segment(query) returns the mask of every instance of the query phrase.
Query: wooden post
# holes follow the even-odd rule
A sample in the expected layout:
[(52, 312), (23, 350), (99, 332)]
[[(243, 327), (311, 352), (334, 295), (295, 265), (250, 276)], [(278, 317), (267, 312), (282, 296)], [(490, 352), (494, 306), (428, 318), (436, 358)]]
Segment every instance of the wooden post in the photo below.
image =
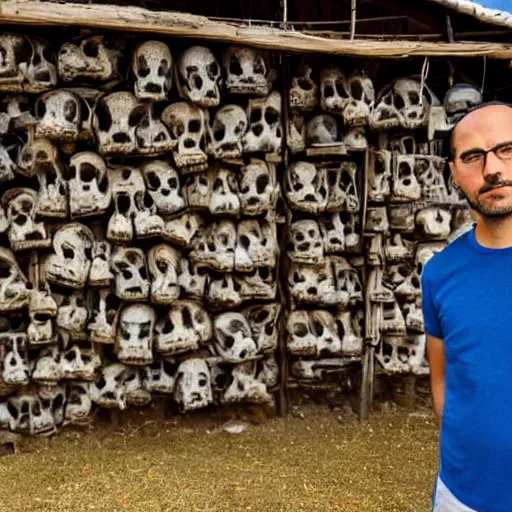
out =
[(355, 38), (356, 18), (356, 14), (357, 0), (351, 0), (351, 12), (350, 33), (350, 40), (352, 40)]

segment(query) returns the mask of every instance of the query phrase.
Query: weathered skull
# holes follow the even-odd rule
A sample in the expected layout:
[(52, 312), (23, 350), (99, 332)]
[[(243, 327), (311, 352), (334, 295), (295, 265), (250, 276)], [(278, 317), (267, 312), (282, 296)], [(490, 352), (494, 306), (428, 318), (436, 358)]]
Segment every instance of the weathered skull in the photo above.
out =
[(93, 245), (92, 254), (92, 260), (88, 280), (90, 286), (99, 287), (109, 286), (112, 281), (113, 281), (114, 277), (110, 267), (111, 249), (109, 242), (96, 238)]
[(160, 160), (154, 160), (145, 163), (140, 167), (149, 195), (151, 196), (159, 214), (172, 214), (181, 210), (186, 206), (186, 202), (181, 193), (179, 176), (176, 170), (169, 165), (166, 161)]
[(361, 126), (355, 126), (350, 128), (344, 136), (343, 134), (342, 142), (345, 147), (347, 151), (355, 152), (364, 151), (368, 148), (368, 140), (365, 133), (365, 128)]
[(213, 182), (216, 172), (212, 172), (196, 173), (186, 177), (186, 180), (184, 186), (184, 194), (190, 210), (208, 210), (210, 204)]
[(3, 94), (0, 100), (0, 134), (6, 134), (12, 130), (25, 129), (35, 125), (36, 121), (31, 112), (31, 101), (30, 96), (18, 94)]
[(402, 312), (397, 302), (393, 300), (392, 302), (386, 302), (379, 305), (382, 309), (382, 313), (379, 326), (380, 330), (383, 334), (396, 335), (406, 335), (406, 329), (405, 320)]
[(230, 379), (230, 383), (226, 385), (226, 388), (222, 396), (221, 402), (226, 403), (248, 402), (251, 403), (272, 403), (272, 397), (267, 391), (266, 385), (258, 379), (258, 368), (256, 360), (235, 365), (231, 371)]
[(422, 190), (415, 174), (415, 157), (412, 155), (403, 155), (395, 153), (393, 161), (393, 189), (392, 200), (399, 202), (411, 202), (419, 200), (422, 194)]
[(68, 391), (65, 409), (64, 425), (87, 426), (91, 424), (92, 420), (91, 414), (92, 402), (90, 392), (90, 384), (87, 382), (70, 382), (68, 385)]
[(274, 75), (269, 66), (268, 54), (260, 50), (246, 47), (228, 47), (224, 53), (223, 61), (226, 77), (226, 88), (229, 94), (247, 94), (259, 96), (266, 96), (271, 92)]
[(136, 365), (145, 365), (153, 362), (153, 332), (156, 321), (156, 314), (154, 310), (150, 305), (144, 304), (133, 304), (124, 308), (120, 313), (116, 341), (116, 351), (119, 361), (127, 364)]
[(393, 233), (392, 236), (386, 239), (384, 251), (387, 263), (388, 262), (406, 261), (412, 259), (414, 252), (414, 242), (412, 242), (403, 238), (400, 233)]
[(282, 133), (281, 110), (281, 96), (278, 91), (274, 91), (266, 97), (262, 98), (253, 98), (249, 99), (247, 111), (247, 115), (250, 124), (249, 129), (243, 139), (244, 151), (248, 153), (262, 152), (267, 153), (279, 152), (281, 148)]
[(355, 75), (348, 76), (348, 78), (345, 82), (346, 93), (348, 94), (348, 99), (343, 109), (343, 118), (345, 126), (362, 126), (367, 124), (370, 111), (373, 107), (375, 99), (375, 94), (373, 84), (370, 78), (364, 75)]
[(303, 111), (310, 111), (314, 109), (318, 102), (318, 87), (312, 78), (313, 70), (311, 66), (304, 60), (300, 64), (297, 74), (292, 78), (289, 93), (289, 98), (290, 108)]
[(174, 398), (183, 412), (205, 407), (212, 403), (213, 399), (213, 395), (211, 385), (211, 376), (206, 360), (195, 358), (185, 360), (180, 363), (178, 368), (174, 392)]
[(208, 276), (206, 269), (194, 264), (186, 258), (182, 257), (179, 261), (179, 270), (178, 281), (181, 292), (185, 296), (201, 300), (205, 294)]
[(39, 170), (44, 170), (48, 168), (58, 168), (60, 173), (61, 165), (59, 159), (57, 146), (53, 142), (48, 139), (37, 139), (29, 132), (27, 141), (18, 154), (17, 164), (20, 174), (29, 177), (35, 176)]
[(209, 204), (209, 211), (214, 215), (237, 215), (240, 210), (240, 201), (238, 195), (238, 186), (234, 172), (228, 169), (222, 168), (217, 169), (211, 169), (208, 174), (208, 180), (211, 185), (211, 192)]
[(250, 272), (255, 268), (264, 266), (272, 268), (276, 267), (278, 248), (276, 230), (276, 225), (264, 221), (250, 220), (245, 220), (238, 223), (237, 242), (235, 250), (235, 270), (242, 272)]
[(56, 301), (59, 306), (56, 319), (56, 323), (62, 338), (74, 340), (86, 340), (87, 336), (86, 329), (89, 313), (85, 305), (84, 295), (82, 290), (76, 290), (69, 295), (55, 294)]
[(421, 301), (421, 297), (418, 297), (414, 302), (410, 302), (404, 303), (403, 307), (403, 311), (405, 315), (406, 328), (408, 332), (412, 332), (420, 334), (424, 332), (424, 321), (422, 312)]
[(177, 368), (169, 361), (165, 360), (161, 360), (143, 368), (145, 372), (144, 381), (146, 387), (151, 393), (172, 394), (174, 391)]
[(177, 69), (179, 73), (179, 87), (181, 97), (203, 107), (214, 107), (219, 105), (220, 99), (220, 86), (222, 78), (219, 65), (212, 51), (206, 47), (200, 46), (192, 46), (183, 52), (179, 58), (177, 64)]
[(253, 305), (245, 308), (242, 312), (244, 316), (247, 320), (251, 329), (252, 336), (256, 343), (259, 354), (273, 353), (277, 350), (279, 333), (278, 326), (281, 309), (281, 304), (277, 303), (260, 305)]
[(116, 295), (125, 301), (141, 301), (149, 299), (150, 285), (148, 277), (145, 253), (139, 248), (132, 248), (118, 247), (115, 251), (112, 258), (112, 267), (116, 280)]
[(387, 150), (371, 148), (368, 170), (368, 200), (376, 202), (385, 202), (391, 193), (392, 166), (391, 161), (392, 153)]
[(347, 161), (339, 163), (328, 164), (325, 166), (327, 177), (328, 187), (328, 194), (327, 211), (337, 211), (342, 210), (354, 213), (359, 211), (360, 203), (356, 180), (358, 170), (355, 162)]
[(298, 310), (290, 313), (287, 319), (286, 327), (287, 333), (287, 347), (289, 352), (294, 355), (301, 356), (314, 356), (316, 353), (316, 343), (317, 333), (313, 330), (314, 326), (311, 324), (308, 311), (302, 310)]
[(285, 190), (287, 198), (290, 202), (293, 208), (310, 213), (319, 213), (326, 210), (328, 199), (328, 191), (327, 174), (325, 168), (321, 167), (317, 167), (311, 162), (298, 161), (293, 163), (287, 167), (286, 174), (286, 185)]
[[(40, 395), (25, 395), (19, 398), (28, 401), (28, 411), (29, 435), (51, 435), (55, 433), (56, 429), (56, 425), (51, 405), (51, 401), (47, 399), (43, 400)], [(23, 417), (23, 412), (26, 406), (23, 405), (17, 410), (22, 411), (18, 418)], [(15, 430), (16, 429), (11, 426), (11, 430)]]
[(235, 308), (240, 305), (243, 301), (240, 291), (241, 287), (238, 281), (234, 278), (233, 274), (209, 274), (208, 285), (207, 302), (211, 309), (223, 310)]
[(16, 34), (3, 33), (0, 37), (0, 91), (13, 92), (22, 92), (25, 79), (25, 74), (24, 70), (28, 69), (28, 65), (30, 61), (32, 52), (31, 44), (26, 37)]
[(320, 114), (311, 118), (307, 123), (306, 128), (306, 143), (307, 147), (317, 148), (335, 146), (341, 146), (340, 135), (338, 124), (335, 118), (332, 116), (324, 114)]
[(0, 183), (2, 183), (13, 180), (15, 177), (14, 171), (17, 170), (16, 164), (12, 160), (8, 150), (4, 145), (0, 145)]
[(200, 302), (189, 300), (182, 300), (174, 303), (170, 308), (167, 314), (159, 319), (156, 325), (155, 332), (155, 350), (165, 356), (169, 356), (195, 350), (201, 345), (207, 342), (212, 337), (212, 326), (210, 318)]
[(200, 215), (193, 213), (185, 213), (168, 220), (165, 224), (164, 228), (163, 237), (168, 241), (182, 247), (191, 248), (194, 240), (203, 226), (204, 222)]
[(57, 63), (59, 76), (63, 81), (68, 82), (81, 78), (90, 79), (101, 82), (106, 82), (115, 79), (118, 74), (118, 62), (121, 55), (118, 50), (107, 48), (105, 44), (103, 35), (96, 35), (83, 39), (78, 45), (68, 42), (63, 44), (59, 50)]
[(48, 235), (45, 226), (43, 222), (36, 222), (36, 209), (37, 195), (36, 191), (26, 188), (14, 188), (6, 191), (2, 197), (2, 203), (6, 213), (9, 224), (9, 231), (8, 235), (11, 248), (16, 252), (21, 250), (46, 248), (51, 246), (51, 239)]
[(434, 240), (443, 240), (447, 239), (451, 231), (451, 227), (450, 227), (452, 216), (449, 210), (437, 207), (430, 207), (420, 210), (416, 215), (416, 224), (419, 228), (422, 235), (426, 238)]
[(399, 300), (404, 301), (413, 301), (421, 297), (421, 286), (420, 279), (418, 275), (414, 269), (413, 271), (409, 273), (402, 283), (397, 286), (394, 291), (395, 295)]
[(224, 219), (217, 223), (212, 223), (208, 228), (204, 230), (201, 237), (197, 239), (195, 246), (189, 256), (192, 261), (220, 272), (228, 272), (233, 271), (235, 262), (236, 228), (233, 222), (226, 219)]
[(482, 103), (482, 94), (472, 85), (464, 83), (457, 83), (448, 90), (444, 98), (444, 107), (447, 117), (449, 123), (453, 125), (466, 113), (472, 108)]
[(377, 206), (379, 207), (369, 207), (367, 210), (367, 217), (366, 222), (365, 231), (371, 232), (382, 233), (386, 233), (389, 228), (389, 222), (386, 207)]
[(330, 262), (328, 260), (323, 266), (315, 267), (303, 265), (291, 264), (288, 276), (288, 284), (291, 295), (298, 304), (306, 304), (333, 305), (338, 303), (339, 297), (335, 287), (335, 282), (333, 268)]
[(101, 98), (97, 103), (93, 119), (93, 125), (98, 138), (98, 145), (100, 154), (105, 155), (113, 154), (117, 153), (122, 154), (130, 154), (135, 152), (137, 148), (137, 144), (135, 131), (143, 115), (143, 110), (137, 99), (130, 92), (122, 91), (118, 91), (110, 94)]
[(96, 290), (91, 289), (90, 320), (87, 326), (90, 335), (90, 340), (95, 343), (106, 344), (113, 344), (115, 341), (115, 329), (117, 322), (117, 318), (121, 303), (119, 298), (108, 288), (104, 288)]
[(110, 206), (111, 198), (111, 187), (108, 174), (108, 170), (103, 158), (92, 152), (82, 152), (74, 154), (71, 158), (66, 178), (68, 182), (70, 213), (72, 218), (84, 217), (92, 215), (104, 214)]
[(33, 309), (29, 309), (29, 313), (30, 323), (27, 330), (28, 339), (30, 346), (38, 346), (52, 344), (57, 341), (57, 336), (55, 335), (53, 318), (56, 314), (50, 314), (47, 312), (41, 312)]
[[(314, 219), (304, 219), (292, 223), (290, 227), (290, 240), (287, 247), (287, 253), (291, 261), (296, 263), (317, 264), (321, 265), (325, 263), (324, 248), (324, 244), (320, 232), (319, 224)], [(343, 230), (340, 235), (343, 236)]]
[(364, 325), (364, 314), (361, 310), (353, 312), (351, 311), (342, 311), (337, 314), (336, 319), (338, 330), (338, 334), (341, 340), (342, 347), (341, 351), (344, 356), (360, 356), (363, 350), (363, 338), (364, 330), (359, 328), (360, 326), (360, 320), (363, 319), (362, 322)]
[(321, 104), (322, 108), (325, 112), (341, 114), (348, 103), (349, 99), (347, 92), (346, 81), (343, 71), (339, 68), (333, 66), (322, 69), (320, 79)]
[(221, 107), (216, 113), (209, 131), (209, 136), (208, 153), (217, 159), (225, 160), (241, 158), (243, 150), (242, 141), (248, 127), (248, 122), (247, 115), (244, 109), (238, 105), (232, 104)]
[(122, 410), (126, 409), (126, 391), (125, 384), (126, 366), (121, 363), (114, 363), (101, 367), (96, 379), (91, 385), (90, 390), (92, 401), (96, 403), (101, 407), (108, 408), (118, 408)]
[(168, 45), (159, 41), (151, 40), (139, 44), (134, 51), (132, 58), (132, 71), (135, 76), (134, 91), (137, 98), (142, 100), (159, 101), (165, 101), (172, 86), (173, 59)]
[(67, 287), (79, 289), (84, 287), (87, 281), (92, 258), (92, 250), (94, 238), (90, 229), (85, 226), (78, 223), (72, 223), (63, 226), (56, 231), (53, 240), (54, 253), (50, 255), (46, 258), (44, 268), (47, 281)]
[(238, 286), (240, 296), (243, 302), (244, 301), (254, 300), (269, 301), (275, 300), (277, 291), (276, 276), (276, 268), (272, 268), (267, 266), (263, 266), (254, 269), (252, 272), (235, 275), (235, 282)]
[(172, 138), (178, 141), (177, 147), (173, 150), (174, 160), (176, 164), (184, 173), (191, 172), (198, 172), (207, 169), (207, 156), (204, 151), (209, 120), (208, 111), (201, 108), (196, 105), (182, 101), (172, 104), (165, 108), (160, 118), (169, 129)]
[(275, 166), (258, 159), (251, 159), (250, 163), (244, 166), (240, 169), (239, 186), (239, 197), (243, 214), (250, 216), (255, 215), (259, 215), (274, 209), (279, 195), (279, 185), (276, 178)]
[(26, 82), (23, 88), (25, 92), (32, 93), (40, 93), (46, 91), (55, 87), (58, 81), (57, 70), (55, 64), (51, 60), (49, 53), (49, 43), (41, 38), (28, 39), (32, 46), (32, 54), (26, 70), (24, 73), (26, 77)]
[(446, 159), (436, 156), (416, 155), (414, 161), (415, 165), (414, 172), (421, 187), (423, 199), (437, 203), (448, 202), (448, 192), (443, 174), (446, 164)]
[(61, 370), (64, 379), (88, 381), (94, 380), (96, 371), (101, 365), (101, 360), (99, 355), (92, 349), (88, 348), (84, 348), (74, 344), (67, 351), (62, 354), (61, 361)]
[(346, 305), (355, 305), (363, 301), (363, 289), (357, 269), (351, 266), (346, 259), (340, 256), (329, 256), (332, 266), (335, 279), (335, 285), (338, 296), (338, 303), (343, 306)]
[(178, 282), (178, 268), (181, 256), (178, 251), (167, 244), (158, 244), (150, 249), (148, 253), (148, 261), (149, 271), (152, 279), (151, 286), (151, 300), (154, 304), (163, 305), (171, 304), (180, 296), (180, 288)]
[(402, 233), (413, 233), (415, 230), (415, 215), (417, 208), (414, 203), (396, 203), (394, 204), (390, 204), (388, 208), (389, 214), (389, 227), (392, 231), (396, 231)]
[(214, 324), (214, 331), (216, 342), (216, 351), (223, 361), (231, 363), (239, 363), (252, 358), (257, 354), (257, 347), (251, 333), (250, 327), (245, 317), (240, 313), (229, 312), (231, 313), (223, 313), (215, 317)]
[(378, 352), (376, 352), (376, 359), (388, 373), (408, 373), (415, 370), (418, 370), (423, 361), (423, 356), (425, 352), (425, 336), (398, 336), (393, 335), (389, 336), (384, 336)]
[(2, 341), (4, 345), (2, 379), (6, 384), (21, 385), (28, 385), (30, 374), (27, 358), (27, 336), (23, 333), (13, 333), (3, 337)]
[(13, 253), (8, 249), (4, 248), (0, 248), (0, 312), (8, 312), (17, 310), (26, 307), (29, 301), (30, 291), (28, 281), (18, 265)]
[[(320, 243), (321, 242), (322, 251), (328, 253), (340, 253), (345, 251), (347, 247), (345, 233), (345, 226), (340, 216), (340, 213), (334, 213), (323, 217), (319, 220), (319, 224), (321, 233)], [(311, 222), (309, 221), (299, 221), (302, 222)], [(323, 261), (322, 257), (319, 261)]]
[(60, 141), (76, 141), (82, 128), (82, 100), (75, 94), (71, 92), (63, 90), (52, 90), (38, 97), (35, 106), (38, 122), (36, 126), (35, 133), (36, 137), (41, 138), (47, 138)]
[(149, 404), (152, 400), (151, 392), (145, 387), (144, 377), (143, 368), (136, 368), (128, 366), (126, 373), (125, 380), (126, 400), (127, 404), (139, 407), (143, 407)]
[(148, 103), (141, 107), (140, 114), (135, 130), (136, 148), (137, 152), (142, 155), (146, 155), (150, 156), (162, 154), (170, 151), (175, 148), (177, 144), (177, 140), (171, 138), (170, 134), (163, 122), (156, 114), (154, 104)]

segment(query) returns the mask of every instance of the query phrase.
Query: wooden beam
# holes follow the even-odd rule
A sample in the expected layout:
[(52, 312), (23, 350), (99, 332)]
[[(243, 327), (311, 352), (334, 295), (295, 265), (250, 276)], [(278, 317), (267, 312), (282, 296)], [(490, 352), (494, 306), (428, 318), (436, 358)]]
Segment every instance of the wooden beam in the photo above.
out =
[(150, 11), (142, 8), (129, 6), (40, 2), (35, 0), (5, 0), (0, 3), (0, 24), (82, 26), (113, 30), (141, 32), (219, 41), (232, 44), (249, 45), (256, 47), (291, 52), (348, 55), (373, 58), (403, 58), (413, 56), (440, 56), (463, 57), (485, 56), (498, 59), (512, 59), (512, 43), (495, 43), (465, 42), (449, 43), (418, 41), (397, 41), (339, 40), (327, 39), (298, 32), (273, 28), (231, 24), (212, 21), (205, 17), (183, 13)]

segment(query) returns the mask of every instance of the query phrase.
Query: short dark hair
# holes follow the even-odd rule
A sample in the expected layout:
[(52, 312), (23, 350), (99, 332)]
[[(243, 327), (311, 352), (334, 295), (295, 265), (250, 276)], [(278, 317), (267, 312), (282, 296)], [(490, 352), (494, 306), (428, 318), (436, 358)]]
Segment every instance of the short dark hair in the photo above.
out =
[(494, 100), (492, 101), (484, 102), (477, 105), (471, 108), (465, 113), (463, 115), (450, 130), (448, 139), (449, 141), (449, 150), (448, 161), (453, 161), (455, 154), (455, 150), (453, 142), (455, 130), (461, 121), (469, 114), (475, 111), (486, 107), (493, 106), (504, 106), (512, 108), (512, 104), (505, 102)]

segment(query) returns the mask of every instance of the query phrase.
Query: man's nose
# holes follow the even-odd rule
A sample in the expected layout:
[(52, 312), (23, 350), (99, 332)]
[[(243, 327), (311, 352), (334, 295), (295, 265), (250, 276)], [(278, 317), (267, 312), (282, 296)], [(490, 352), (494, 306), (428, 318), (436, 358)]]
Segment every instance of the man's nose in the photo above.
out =
[[(485, 179), (487, 179), (491, 176), (496, 175), (502, 175), (506, 173), (507, 167), (506, 163), (497, 157), (493, 152), (489, 152), (486, 156), (484, 164), (483, 173)], [(509, 165), (510, 169), (512, 176), (512, 165)]]

